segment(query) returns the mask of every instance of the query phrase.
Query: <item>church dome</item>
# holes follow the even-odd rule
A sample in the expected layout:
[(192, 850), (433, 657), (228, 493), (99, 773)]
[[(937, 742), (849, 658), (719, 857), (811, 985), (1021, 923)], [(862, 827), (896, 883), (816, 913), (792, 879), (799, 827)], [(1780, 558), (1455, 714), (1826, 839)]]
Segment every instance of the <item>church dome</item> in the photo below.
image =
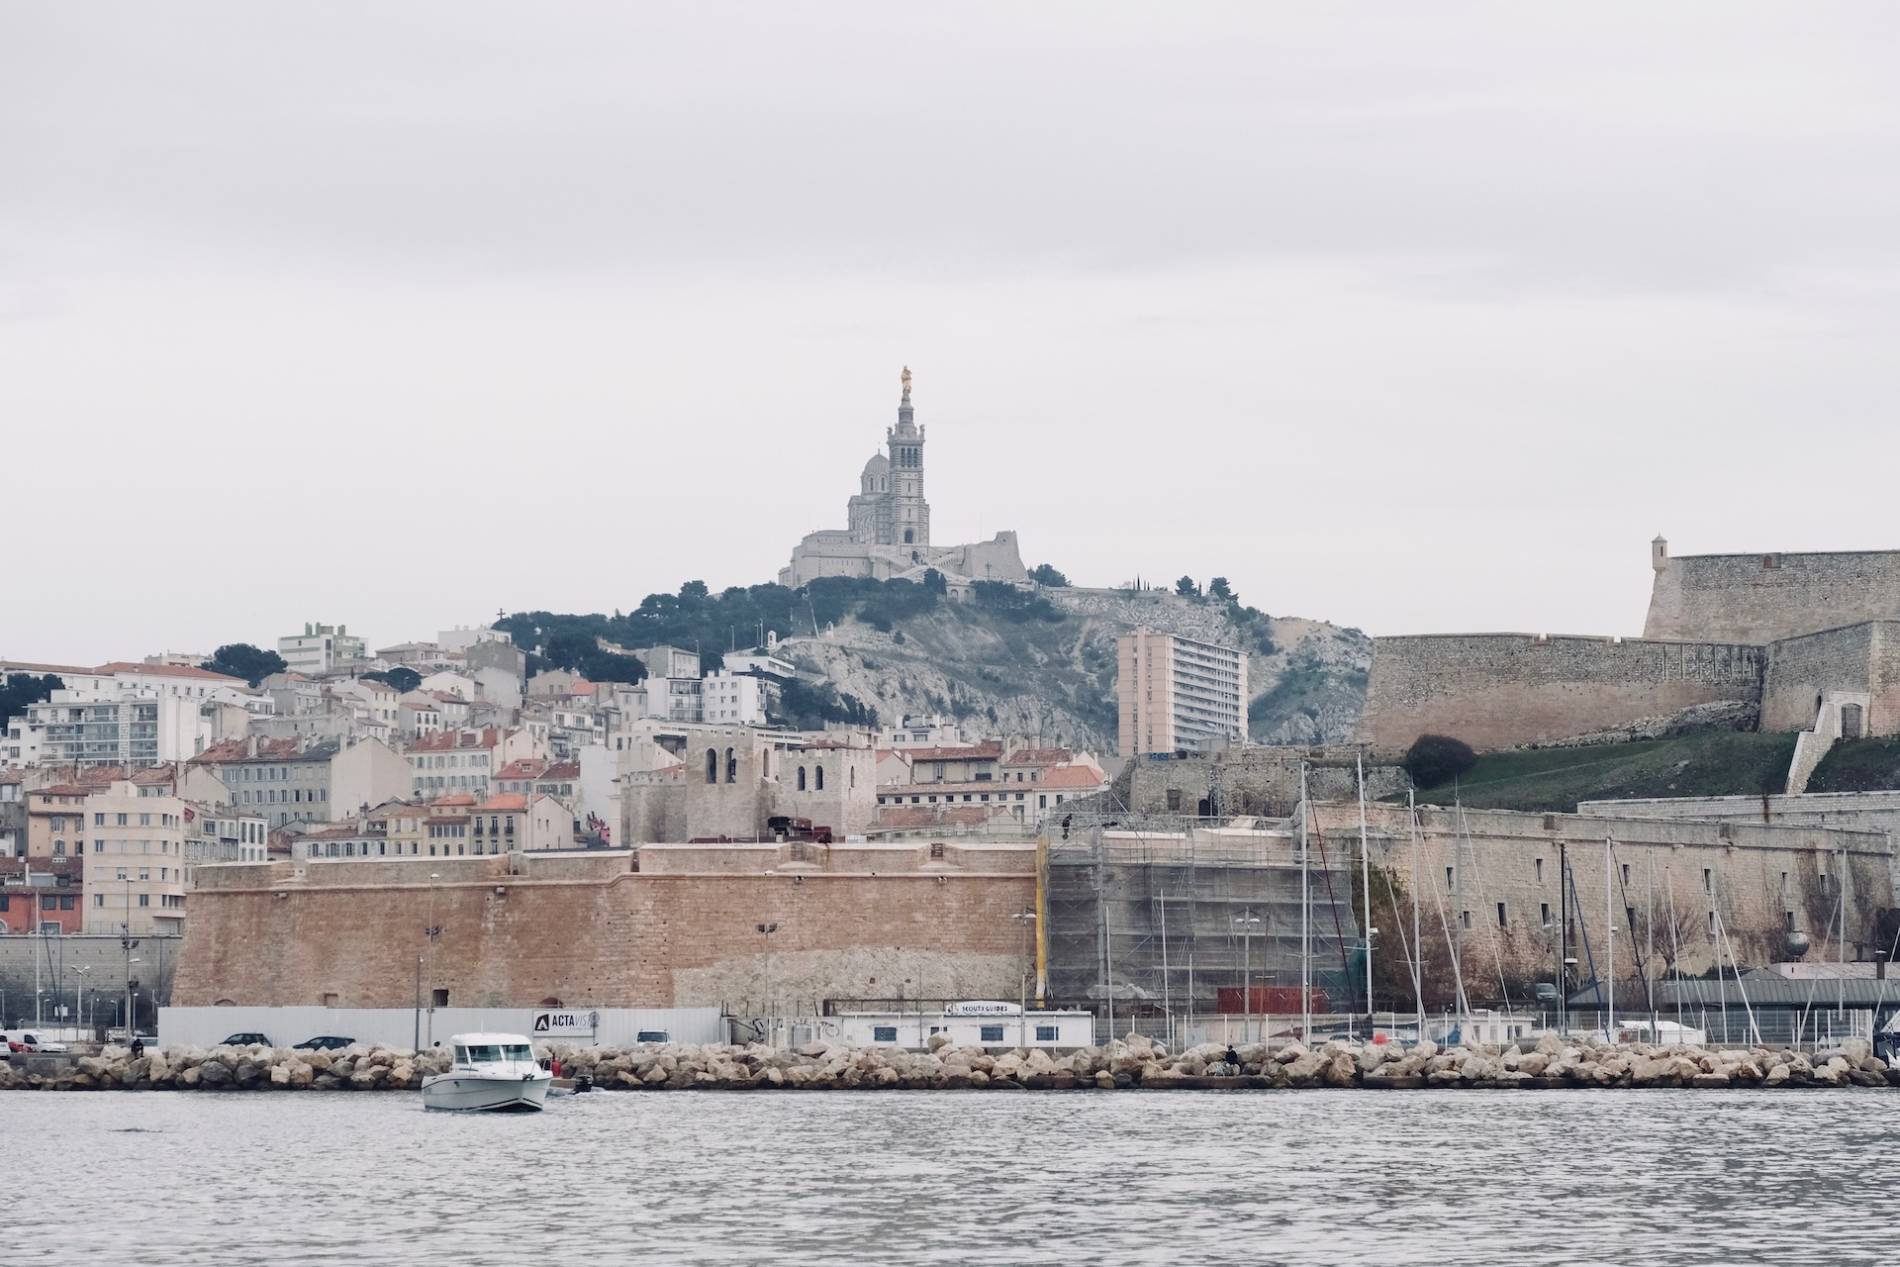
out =
[(870, 494), (888, 491), (890, 464), (888, 457), (883, 452), (877, 452), (864, 466), (861, 479), (863, 493)]

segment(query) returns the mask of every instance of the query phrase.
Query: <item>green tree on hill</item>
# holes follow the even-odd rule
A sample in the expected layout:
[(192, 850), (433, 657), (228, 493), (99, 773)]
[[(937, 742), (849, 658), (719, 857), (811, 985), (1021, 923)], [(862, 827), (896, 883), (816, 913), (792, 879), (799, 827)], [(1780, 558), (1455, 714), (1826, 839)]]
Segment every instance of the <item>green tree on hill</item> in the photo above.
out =
[(287, 671), (288, 665), (277, 653), (260, 649), (252, 644), (239, 643), (222, 645), (200, 666), (208, 671), (244, 679), (254, 689), (264, 677)]
[(1175, 591), (1178, 596), (1187, 597), (1197, 597), (1200, 593), (1199, 587), (1191, 576), (1184, 575), (1176, 581)]
[(1030, 572), (1030, 579), (1043, 586), (1053, 588), (1069, 587), (1070, 582), (1066, 575), (1048, 563), (1042, 563)]
[(421, 677), (415, 670), (400, 665), (387, 671), (366, 672), (361, 675), (363, 679), (383, 682), (399, 692), (404, 693), (414, 690), (420, 685)]
[(23, 673), (14, 673), (6, 676), (4, 682), (0, 684), (0, 728), (4, 728), (12, 716), (23, 714), (28, 706), (48, 699), (54, 690), (63, 689), (63, 680), (55, 674), (39, 675)]

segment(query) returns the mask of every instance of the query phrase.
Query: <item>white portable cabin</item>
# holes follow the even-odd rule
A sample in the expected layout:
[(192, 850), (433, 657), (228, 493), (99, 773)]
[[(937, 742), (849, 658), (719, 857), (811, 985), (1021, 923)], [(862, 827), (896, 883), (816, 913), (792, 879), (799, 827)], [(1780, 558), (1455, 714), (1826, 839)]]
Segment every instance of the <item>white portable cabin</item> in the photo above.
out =
[(1094, 1044), (1094, 1016), (1086, 1011), (1023, 1011), (1017, 1003), (955, 1003), (935, 1012), (846, 1012), (835, 1017), (841, 1040), (854, 1046), (923, 1049), (932, 1035), (946, 1032), (954, 1045), (1002, 1049), (1027, 1048), (1074, 1050)]

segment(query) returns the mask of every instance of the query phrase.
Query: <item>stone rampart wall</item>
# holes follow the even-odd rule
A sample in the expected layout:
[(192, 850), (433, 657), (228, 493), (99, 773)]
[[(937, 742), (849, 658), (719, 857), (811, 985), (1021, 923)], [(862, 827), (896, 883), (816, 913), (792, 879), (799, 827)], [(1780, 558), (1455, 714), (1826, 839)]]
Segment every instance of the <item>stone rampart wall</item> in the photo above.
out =
[(1518, 634), (1473, 634), (1376, 638), (1366, 704), (1357, 738), (1381, 753), (1400, 753), (1423, 733), (1448, 734), (1482, 750), (1528, 745), (1609, 730), (1705, 704), (1728, 701), (1756, 703), (1761, 696), (1764, 653), (1758, 646)]
[(1863, 735), (1882, 735), (1900, 732), (1900, 621), (1875, 621), (1782, 640), (1770, 647), (1760, 726), (1765, 731), (1801, 731), (1813, 725), (1820, 696), (1829, 691), (1862, 692), (1872, 697), (1863, 722)]
[[(1835, 920), (1844, 881), (1848, 957), (1866, 957), (1878, 943), (1877, 921), (1895, 897), (1888, 835), (1818, 826), (1478, 810), (1421, 807), (1416, 868), (1406, 807), (1380, 804), (1370, 810), (1373, 863), (1400, 878), (1408, 894), (1419, 894), (1427, 946), (1444, 945), (1442, 927), (1451, 927), (1467, 980), (1488, 986), (1483, 997), (1494, 997), (1499, 965), (1515, 993), (1522, 983), (1553, 979), (1563, 898), (1559, 860), (1566, 857), (1574, 880), (1569, 953), (1586, 962), (1585, 935), (1600, 967), (1605, 961), (1606, 894), (1615, 913), (1618, 980), (1636, 975), (1631, 948), (1653, 946), (1652, 975), (1674, 954), (1684, 972), (1699, 973), (1716, 962), (1709, 913), (1718, 912), (1735, 956), (1750, 966), (1787, 959), (1785, 932), (1807, 933), (1810, 959), (1832, 958), (1840, 929)], [(1314, 821), (1331, 841), (1357, 842), (1357, 804), (1317, 803)], [(1606, 874), (1605, 839), (1615, 841)], [(1397, 930), (1392, 930), (1387, 953), (1397, 948)]]
[(1644, 636), (1653, 639), (1704, 639), (1759, 644), (1863, 621), (1900, 617), (1900, 551), (1690, 556), (1662, 559), (1655, 574)]
[[(450, 1007), (528, 1007), (553, 997), (574, 1005), (649, 1007), (761, 1004), (768, 994), (780, 1000), (894, 996), (923, 989), (931, 997), (1013, 997), (1024, 969), (1021, 923), (1010, 917), (1034, 901), (1033, 873), (774, 874), (619, 875), (558, 880), (436, 865), (440, 878), (421, 893), (414, 884), (380, 882), (381, 871), (359, 883), (341, 883), (314, 866), (298, 881), (289, 863), (229, 869), (251, 873), (194, 893), (189, 929), (172, 996), (181, 1007), (231, 1003), (270, 1006), (406, 1007), (414, 1005), (420, 959), (423, 995), (446, 988)], [(777, 924), (769, 938), (756, 932), (759, 923)]]
[[(1307, 794), (1316, 798), (1349, 798), (1357, 796), (1356, 749), (1249, 747), (1223, 753), (1164, 759), (1138, 758), (1129, 762), (1127, 807), (1141, 816), (1174, 813), (1186, 815), (1286, 817), (1294, 812), (1299, 800), (1301, 766), (1307, 765)], [(1410, 783), (1398, 766), (1368, 760), (1365, 766), (1367, 797), (1375, 799), (1403, 792)]]

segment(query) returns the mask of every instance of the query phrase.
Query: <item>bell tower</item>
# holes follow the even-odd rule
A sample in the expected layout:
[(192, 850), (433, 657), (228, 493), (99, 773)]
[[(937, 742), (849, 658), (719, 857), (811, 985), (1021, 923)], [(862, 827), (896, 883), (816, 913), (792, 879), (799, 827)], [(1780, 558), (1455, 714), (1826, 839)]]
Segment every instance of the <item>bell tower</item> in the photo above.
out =
[(929, 546), (929, 508), (924, 496), (924, 429), (915, 425), (911, 394), (912, 375), (906, 366), (900, 379), (902, 389), (896, 426), (887, 430), (890, 471), (890, 545), (899, 546)]

